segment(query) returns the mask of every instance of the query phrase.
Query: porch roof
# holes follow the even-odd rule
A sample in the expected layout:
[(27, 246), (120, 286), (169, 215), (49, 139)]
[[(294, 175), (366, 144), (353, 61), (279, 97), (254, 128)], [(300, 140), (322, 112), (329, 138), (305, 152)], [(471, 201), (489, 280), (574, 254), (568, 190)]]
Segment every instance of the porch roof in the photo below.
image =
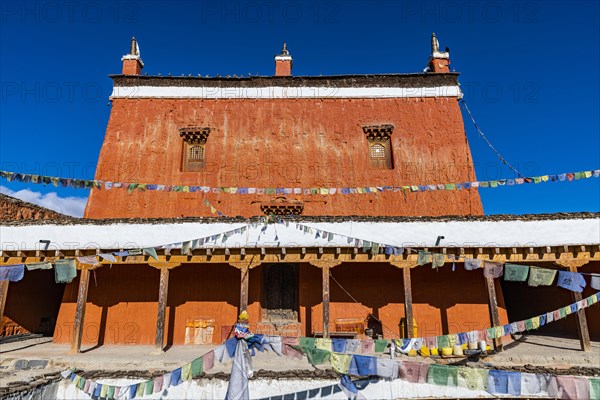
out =
[[(287, 223), (274, 223), (264, 226), (258, 219), (232, 218), (136, 219), (108, 220), (75, 219), (67, 221), (0, 221), (0, 239), (2, 251), (22, 251), (43, 250), (45, 245), (39, 240), (50, 240), (49, 250), (102, 249), (102, 250), (156, 247), (217, 235), (243, 227), (247, 227), (244, 233), (231, 234), (224, 240), (220, 239), (203, 244), (201, 248), (280, 248), (325, 247), (342, 248), (355, 247), (354, 241), (348, 241), (348, 237), (400, 247), (434, 247), (439, 236), (445, 236), (437, 247), (456, 248), (502, 248), (577, 245), (597, 245), (600, 241), (600, 213), (570, 213), (558, 214), (483, 216), (405, 217), (301, 217), (286, 219)], [(317, 238), (315, 232), (307, 233), (298, 226), (334, 233), (333, 240)]]

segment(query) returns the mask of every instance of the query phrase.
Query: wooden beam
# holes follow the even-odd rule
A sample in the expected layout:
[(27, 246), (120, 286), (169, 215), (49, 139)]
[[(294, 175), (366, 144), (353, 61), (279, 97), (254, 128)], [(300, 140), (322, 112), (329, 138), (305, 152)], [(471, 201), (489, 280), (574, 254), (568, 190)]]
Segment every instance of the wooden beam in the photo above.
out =
[[(226, 254), (225, 248), (206, 249), (195, 251), (193, 255), (167, 254), (167, 249), (157, 249), (158, 261), (189, 264), (208, 263), (236, 263), (247, 262), (248, 258), (254, 257), (263, 262), (286, 262), (293, 263), (317, 261), (328, 258), (334, 258), (344, 262), (384, 262), (395, 261), (399, 256), (390, 257), (384, 254), (373, 255), (365, 253), (354, 247), (340, 247), (338, 253), (338, 248), (328, 247), (323, 247), (320, 253), (319, 247), (286, 247), (286, 257), (282, 260), (280, 248), (257, 248), (250, 247), (243, 249), (233, 248), (229, 249), (230, 256)], [(532, 254), (529, 248), (500, 248), (500, 254), (493, 254), (493, 260), (500, 262), (537, 262), (554, 264), (574, 259), (578, 262), (600, 261), (600, 249), (596, 246), (585, 246), (585, 252), (578, 252), (574, 258), (573, 253), (547, 253), (545, 247), (536, 248)], [(34, 252), (20, 252), (9, 250), (4, 250), (0, 259), (0, 265), (8, 265), (48, 261), (52, 262), (57, 258), (56, 251), (50, 251), (40, 250), (38, 254)], [(455, 255), (461, 254), (465, 258), (491, 259), (490, 254), (478, 253), (479, 248), (447, 248), (445, 263), (455, 261)], [(99, 260), (101, 264), (137, 264), (149, 262), (142, 256), (130, 256), (126, 257), (118, 257), (116, 263), (105, 260)], [(409, 262), (417, 262), (417, 254), (406, 254), (402, 260)], [(58, 257), (71, 257), (75, 250), (63, 250), (65, 254), (59, 253)], [(443, 252), (443, 248), (435, 248), (429, 250), (439, 253)], [(99, 249), (104, 253), (114, 251), (110, 249)], [(83, 250), (79, 252), (84, 254)]]
[[(487, 291), (489, 300), (489, 305), (490, 317), (492, 326), (499, 326), (500, 324), (499, 314), (498, 307), (496, 291), (495, 286), (495, 279), (490, 277), (484, 277), (486, 284)], [(494, 340), (494, 344), (495, 350), (499, 352), (503, 351), (503, 346), (501, 337)]]
[(157, 317), (155, 341), (155, 353), (163, 353), (165, 328), (166, 308), (168, 295), (169, 275), (169, 269), (163, 266), (160, 270), (160, 274), (159, 293)]
[[(577, 330), (580, 342), (581, 350), (588, 353), (591, 349), (591, 345), (590, 338), (585, 309), (579, 309), (576, 314)], [(575, 303), (582, 300), (582, 293), (578, 292), (572, 291), (572, 295)], [(570, 266), (569, 268), (570, 272), (577, 272), (577, 266)]]
[(80, 352), (84, 323), (85, 311), (87, 299), (89, 283), (90, 269), (88, 268), (82, 268), (80, 271), (79, 287), (78, 292), (76, 309), (70, 351), (71, 354), (76, 354)]
[(412, 296), (411, 275), (411, 268), (403, 268), (403, 270), (404, 301), (405, 317), (406, 321), (405, 328), (406, 329), (405, 336), (407, 338), (413, 338), (414, 331), (413, 322)]
[(9, 281), (7, 280), (1, 280), (0, 283), (0, 332), (1, 332), (3, 324), (4, 314), (8, 291), (9, 285)]

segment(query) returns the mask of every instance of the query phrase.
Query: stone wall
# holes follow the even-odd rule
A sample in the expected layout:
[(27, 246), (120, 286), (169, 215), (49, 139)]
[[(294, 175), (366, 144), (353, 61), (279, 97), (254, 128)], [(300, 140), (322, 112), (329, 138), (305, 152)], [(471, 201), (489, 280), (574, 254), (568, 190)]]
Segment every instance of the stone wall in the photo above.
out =
[(69, 218), (68, 216), (59, 213), (52, 210), (41, 207), (6, 195), (0, 194), (0, 220), (25, 220), (60, 219)]

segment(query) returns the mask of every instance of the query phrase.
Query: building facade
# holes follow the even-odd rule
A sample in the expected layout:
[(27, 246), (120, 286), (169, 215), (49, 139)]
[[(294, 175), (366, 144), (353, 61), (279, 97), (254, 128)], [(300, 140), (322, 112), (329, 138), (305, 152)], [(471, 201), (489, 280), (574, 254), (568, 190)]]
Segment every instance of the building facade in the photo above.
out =
[[(123, 56), (123, 74), (113, 76), (112, 109), (96, 172), (96, 179), (126, 182), (144, 182), (171, 185), (201, 185), (215, 187), (281, 188), (276, 193), (233, 195), (215, 192), (207, 193), (206, 198), (225, 215), (251, 216), (269, 214), (394, 216), (405, 215), (481, 215), (483, 211), (477, 190), (418, 193), (386, 192), (370, 196), (322, 196), (293, 189), (314, 187), (393, 186), (475, 181), (475, 174), (458, 101), (461, 96), (457, 74), (449, 71), (449, 54), (438, 50), (437, 39), (433, 38), (429, 72), (412, 74), (315, 76), (292, 76), (292, 57), (285, 47), (275, 58), (275, 75), (250, 77), (179, 77), (142, 75), (143, 65), (135, 39), (129, 55)], [(93, 190), (84, 215), (88, 218), (211, 216), (210, 210), (199, 202), (200, 194), (159, 191), (152, 193)]]

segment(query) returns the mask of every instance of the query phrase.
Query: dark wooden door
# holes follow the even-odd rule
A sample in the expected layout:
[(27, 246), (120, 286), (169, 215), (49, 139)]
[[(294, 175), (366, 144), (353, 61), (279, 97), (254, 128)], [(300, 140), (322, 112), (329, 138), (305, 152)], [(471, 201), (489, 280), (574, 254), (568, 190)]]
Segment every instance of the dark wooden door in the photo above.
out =
[(280, 264), (266, 264), (263, 273), (263, 320), (272, 321), (298, 321), (298, 264), (282, 263)]

